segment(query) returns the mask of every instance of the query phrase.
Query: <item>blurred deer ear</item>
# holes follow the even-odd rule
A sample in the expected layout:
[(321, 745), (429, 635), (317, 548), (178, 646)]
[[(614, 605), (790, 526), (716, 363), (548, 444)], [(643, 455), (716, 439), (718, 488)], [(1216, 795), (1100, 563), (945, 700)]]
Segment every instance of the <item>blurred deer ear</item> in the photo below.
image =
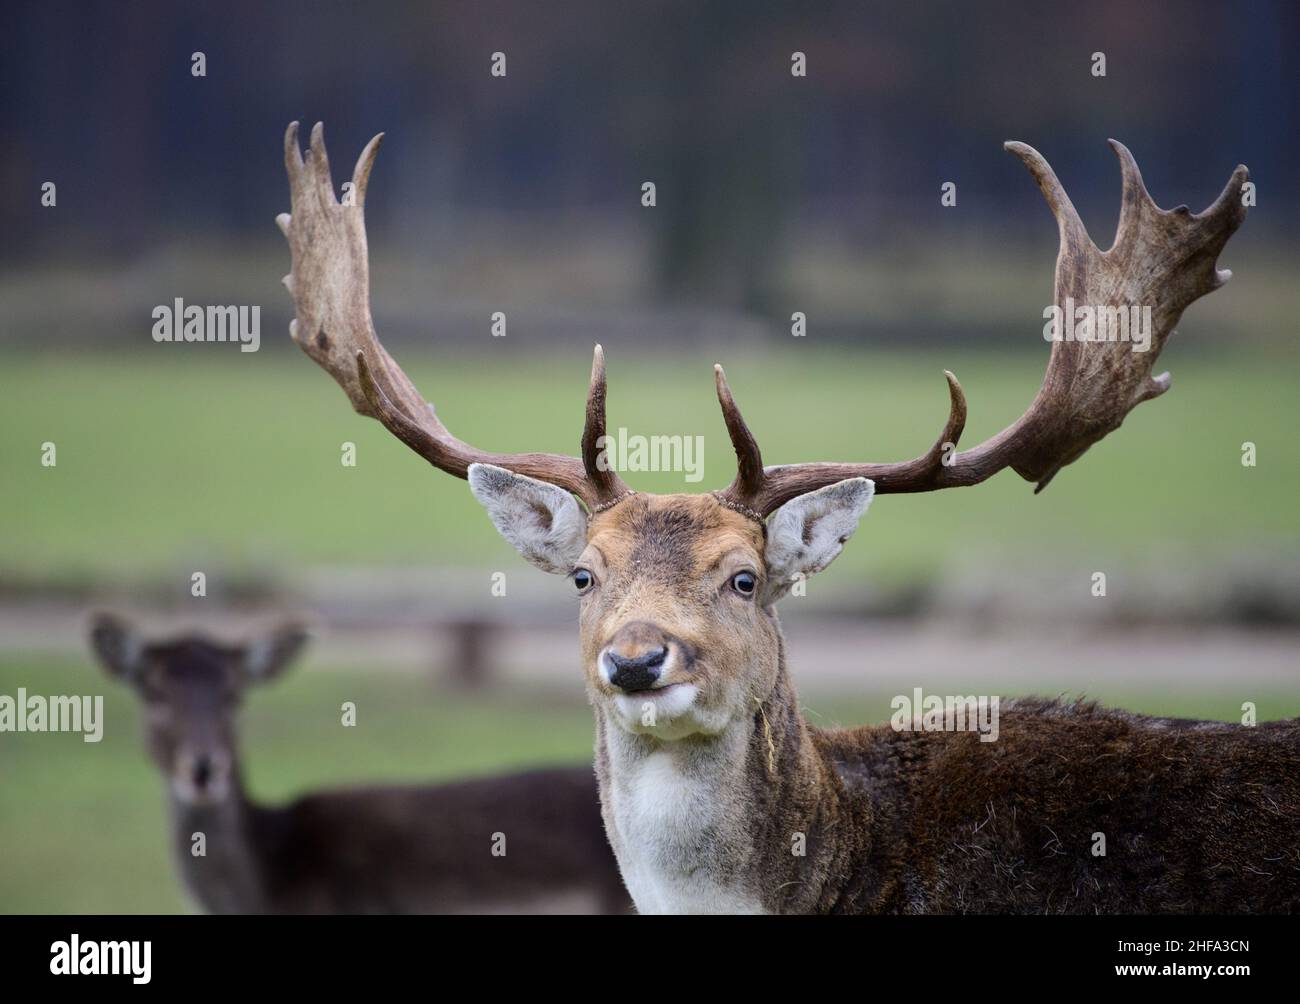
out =
[(799, 575), (807, 576), (823, 570), (836, 558), (856, 529), (874, 494), (874, 482), (865, 478), (853, 478), (838, 482), (794, 498), (775, 512), (767, 526), (768, 537), (765, 552), (768, 580), (763, 601), (768, 604), (785, 595)]
[(280, 626), (266, 634), (247, 643), (243, 648), (242, 669), (250, 682), (263, 682), (273, 679), (290, 666), (310, 638), (307, 629), (299, 623), (289, 623)]
[(490, 518), (501, 534), (527, 561), (547, 572), (567, 575), (586, 546), (587, 519), (571, 493), (559, 487), (491, 465), (476, 463), (468, 467), (468, 480), (472, 494), (487, 510)]
[(134, 625), (125, 618), (106, 612), (98, 612), (92, 615), (89, 630), (90, 645), (98, 660), (110, 676), (122, 679), (131, 679), (137, 675), (142, 665), (141, 657), (145, 646), (144, 640)]

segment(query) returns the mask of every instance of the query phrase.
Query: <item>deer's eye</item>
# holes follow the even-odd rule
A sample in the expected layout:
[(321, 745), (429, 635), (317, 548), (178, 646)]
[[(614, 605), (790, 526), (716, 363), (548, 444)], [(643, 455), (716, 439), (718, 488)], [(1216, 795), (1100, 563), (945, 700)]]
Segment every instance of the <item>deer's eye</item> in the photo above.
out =
[(589, 570), (582, 568), (577, 568), (573, 573), (573, 580), (579, 594), (584, 594), (589, 591), (595, 581), (594, 577)]
[(742, 571), (733, 576), (730, 583), (732, 587), (737, 593), (747, 597), (752, 596), (756, 587), (757, 582), (756, 577), (753, 573), (746, 571)]

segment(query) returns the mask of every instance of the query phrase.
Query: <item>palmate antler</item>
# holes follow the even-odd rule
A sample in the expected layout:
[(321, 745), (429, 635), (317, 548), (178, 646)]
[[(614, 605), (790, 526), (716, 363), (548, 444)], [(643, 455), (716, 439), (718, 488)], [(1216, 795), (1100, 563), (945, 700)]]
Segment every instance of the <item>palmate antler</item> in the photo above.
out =
[(605, 434), (605, 372), (602, 352), (597, 347), (593, 364), (582, 443), (583, 459), (544, 453), (492, 454), (477, 449), (451, 435), (428, 403), (379, 342), (374, 329), (369, 302), (368, 252), (364, 222), (364, 203), (370, 172), (384, 134), (376, 135), (363, 150), (353, 172), (351, 187), (341, 204), (335, 194), (320, 122), (314, 128), (306, 158), (300, 153), (297, 122), (287, 128), (284, 150), (291, 195), (291, 213), (276, 218), (291, 247), (292, 271), (283, 281), (293, 296), (297, 315), (289, 330), (296, 343), (340, 384), (357, 412), (378, 419), (390, 432), (439, 469), (464, 479), (471, 463), (488, 463), (556, 485), (574, 493), (593, 509), (604, 508), (628, 492), (618, 475), (598, 462), (598, 440)]
[(1008, 466), (1042, 490), (1060, 470), (1121, 424), (1131, 408), (1170, 389), (1169, 373), (1151, 376), (1155, 361), (1188, 304), (1225, 283), (1232, 273), (1216, 269), (1217, 256), (1246, 216), (1241, 191), (1250, 174), (1239, 164), (1218, 199), (1202, 213), (1192, 215), (1185, 205), (1166, 211), (1157, 207), (1146, 190), (1134, 157), (1121, 142), (1109, 141), (1120, 161), (1123, 184), (1122, 207), (1114, 245), (1104, 253), (1091, 241), (1071, 201), (1043, 156), (1024, 143), (1008, 142), (1004, 147), (1021, 158), (1039, 185), (1059, 224), (1060, 242), (1055, 281), (1055, 304), (1064, 312), (1068, 302), (1098, 308), (1151, 307), (1150, 349), (1142, 353), (1127, 341), (1054, 341), (1042, 386), (1026, 412), (1009, 427), (967, 452), (954, 452), (968, 413), (964, 394), (953, 373), (946, 372), (950, 396), (950, 415), (935, 445), (925, 455), (901, 464), (807, 463), (764, 468), (759, 449), (734, 402), (720, 366), (716, 368), (717, 392), (738, 458), (738, 475), (721, 498), (763, 517), (796, 496), (851, 477), (873, 479), (876, 493), (922, 492), (978, 484)]
[[(1188, 304), (1225, 283), (1232, 273), (1216, 268), (1217, 257), (1246, 214), (1241, 193), (1249, 172), (1239, 165), (1218, 199), (1204, 212), (1192, 215), (1185, 205), (1166, 211), (1154, 205), (1128, 149), (1112, 139), (1123, 177), (1122, 207), (1115, 242), (1105, 253), (1093, 244), (1064, 189), (1043, 157), (1023, 142), (1004, 145), (1027, 165), (1056, 217), (1060, 233), (1054, 302), (1064, 312), (1070, 302), (1096, 309), (1150, 307), (1150, 345), (1144, 352), (1128, 341), (1056, 340), (1037, 396), (1018, 421), (969, 451), (955, 452), (966, 421), (966, 400), (956, 377), (947, 372), (951, 411), (940, 437), (925, 455), (900, 464), (814, 462), (764, 468), (760, 450), (733, 398), (721, 367), (714, 367), (718, 397), (739, 463), (733, 484), (716, 494), (725, 504), (761, 519), (793, 497), (848, 478), (870, 477), (877, 493), (921, 492), (978, 484), (1008, 466), (1042, 490), (1056, 473), (1121, 424), (1132, 407), (1169, 389), (1168, 373), (1152, 377), (1153, 364)], [(631, 492), (617, 475), (599, 460), (605, 431), (605, 371), (602, 349), (595, 347), (580, 459), (552, 454), (490, 454), (454, 438), (377, 339), (370, 314), (367, 246), (363, 210), (368, 178), (383, 134), (373, 138), (360, 155), (343, 204), (335, 196), (320, 124), (315, 125), (306, 159), (300, 153), (295, 122), (285, 135), (285, 162), (290, 182), (292, 213), (276, 218), (291, 244), (293, 267), (285, 282), (294, 298), (297, 315), (290, 332), (301, 348), (336, 379), (358, 412), (378, 419), (395, 435), (437, 468), (464, 479), (471, 463), (489, 463), (562, 487), (580, 497), (593, 512), (607, 508)]]

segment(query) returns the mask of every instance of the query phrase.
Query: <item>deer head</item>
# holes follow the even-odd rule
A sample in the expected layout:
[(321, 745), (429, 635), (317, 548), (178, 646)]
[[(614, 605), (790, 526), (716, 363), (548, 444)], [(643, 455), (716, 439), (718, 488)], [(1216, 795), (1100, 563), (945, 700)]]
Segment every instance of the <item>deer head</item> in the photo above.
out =
[(119, 616), (103, 613), (94, 616), (90, 630), (91, 647), (108, 675), (133, 687), (144, 707), (149, 754), (168, 780), (174, 796), (183, 804), (199, 806), (221, 804), (231, 793), (237, 764), (235, 720), (242, 694), (248, 686), (273, 679), (292, 663), (307, 639), (306, 632), (297, 624), (285, 624), (247, 643), (223, 645), (201, 635), (190, 634), (149, 642), (134, 625)]
[(596, 346), (579, 458), (542, 454), (490, 455), (455, 438), (378, 342), (370, 315), (364, 200), (381, 133), (365, 147), (353, 173), (351, 196), (340, 204), (333, 188), (320, 124), (315, 127), (306, 159), (300, 153), (295, 122), (284, 137), (293, 211), (277, 219), (290, 244), (294, 267), (285, 280), (296, 305), (292, 338), (341, 385), (358, 412), (373, 417), (438, 469), (467, 480), (500, 532), (531, 564), (568, 577), (579, 595), (582, 655), (592, 700), (620, 727), (670, 740), (720, 732), (740, 715), (750, 717), (773, 690), (783, 659), (774, 604), (798, 577), (823, 570), (840, 553), (875, 493), (908, 493), (975, 485), (1008, 466), (1042, 490), (1057, 473), (1121, 423), (1132, 407), (1169, 389), (1169, 374), (1152, 376), (1153, 365), (1186, 306), (1231, 276), (1215, 267), (1218, 255), (1246, 214), (1240, 193), (1249, 173), (1239, 165), (1216, 202), (1201, 214), (1156, 208), (1126, 147), (1112, 140), (1124, 183), (1120, 219), (1113, 247), (1103, 252), (1093, 244), (1050, 166), (1036, 151), (1022, 143), (1005, 144), (1030, 169), (1056, 218), (1060, 233), (1054, 303), (1075, 303), (1099, 310), (1149, 306), (1153, 328), (1146, 352), (1130, 341), (1056, 340), (1040, 390), (1020, 420), (971, 450), (957, 451), (968, 409), (961, 385), (948, 372), (949, 415), (932, 449), (916, 459), (900, 463), (806, 463), (767, 467), (719, 367), (715, 367), (716, 390), (739, 469), (730, 487), (710, 494), (653, 496), (633, 492), (602, 460), (607, 388), (603, 352)]

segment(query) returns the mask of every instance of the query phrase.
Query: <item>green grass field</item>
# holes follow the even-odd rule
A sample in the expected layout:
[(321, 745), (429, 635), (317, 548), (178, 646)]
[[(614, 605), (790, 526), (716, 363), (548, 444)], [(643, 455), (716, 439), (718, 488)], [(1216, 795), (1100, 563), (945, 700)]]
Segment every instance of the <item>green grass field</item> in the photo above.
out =
[[(162, 779), (146, 757), (138, 707), (130, 691), (106, 681), (88, 660), (0, 659), (0, 693), (13, 695), (20, 686), (35, 694), (104, 694), (105, 737), (96, 745), (69, 734), (0, 734), (0, 912), (169, 912), (186, 908), (172, 866)], [(576, 676), (572, 688), (471, 698), (435, 690), (425, 677), (408, 674), (310, 671), (295, 673), (276, 686), (249, 694), (241, 723), (247, 784), (258, 800), (279, 801), (305, 790), (362, 782), (448, 779), (553, 763), (590, 763), (594, 728)], [(1090, 694), (1108, 703), (1157, 714), (1239, 720), (1240, 692), (1225, 680), (1221, 690), (1156, 694), (1135, 689)], [(804, 698), (808, 720), (823, 727), (887, 721), (891, 695), (868, 686), (849, 699)], [(1300, 715), (1300, 694), (1255, 694), (1261, 719)], [(358, 703), (357, 727), (345, 729), (339, 723), (339, 707), (345, 699)], [(937, 680), (928, 689), (945, 693)]]
[[(6, 482), (0, 494), (0, 571), (73, 581), (167, 571), (195, 560), (234, 570), (355, 562), (511, 567), (517, 559), (497, 536), (463, 484), (432, 470), (374, 422), (355, 416), (332, 381), (296, 352), (247, 354), (202, 347), (123, 355), (0, 355), (0, 450)], [(844, 576), (911, 577), (930, 570), (970, 541), (1008, 553), (1036, 554), (1046, 547), (1104, 558), (1192, 550), (1209, 565), (1242, 547), (1293, 547), (1299, 539), (1300, 442), (1289, 433), (1295, 395), (1290, 359), (1180, 356), (1175, 345), (1165, 359), (1174, 373), (1174, 391), (1136, 409), (1123, 428), (1062, 474), (1041, 498), (1009, 471), (977, 490), (881, 498), (839, 566)], [(734, 353), (728, 376), (770, 463), (817, 459), (905, 459), (928, 448), (947, 414), (943, 367), (959, 374), (971, 405), (968, 445), (1000, 429), (1026, 406), (1039, 382), (1047, 353), (828, 353), (803, 348)], [(588, 363), (578, 352), (548, 359), (460, 360), (435, 369), (410, 350), (398, 354), (454, 432), (488, 449), (577, 452)], [(726, 485), (735, 471), (712, 389), (711, 356), (664, 361), (611, 352), (610, 424), (637, 434), (703, 434), (707, 460), (703, 482), (687, 485), (680, 474), (632, 474), (627, 480), (646, 491), (699, 490)], [(346, 440), (358, 446), (358, 466), (342, 467), (339, 450)], [(1258, 467), (1241, 466), (1242, 442), (1257, 443)], [(40, 466), (43, 442), (57, 444), (57, 467)]]
[[(0, 577), (108, 585), (176, 576), (179, 595), (193, 566), (252, 573), (339, 563), (518, 566), (462, 483), (433, 471), (375, 423), (354, 416), (338, 388), (297, 352), (240, 353), (186, 347), (132, 355), (0, 353)], [(1046, 553), (1157, 562), (1170, 553), (1193, 556), (1207, 568), (1247, 548), (1293, 554), (1300, 539), (1300, 445), (1289, 429), (1295, 394), (1291, 358), (1195, 356), (1173, 348), (1165, 360), (1174, 373), (1173, 392), (1136, 410), (1123, 428), (1059, 477), (1041, 498), (1009, 472), (979, 490), (881, 498), (837, 566), (841, 581), (915, 578), (937, 569), (950, 554), (981, 547), (1017, 559)], [(145, 759), (134, 701), (123, 689), (104, 684), (88, 660), (0, 658), (0, 692), (105, 693), (108, 728), (98, 746), (71, 735), (0, 735), (0, 911), (168, 911), (183, 906), (167, 855), (162, 782)], [(299, 674), (251, 698), (244, 722), (250, 788), (259, 799), (278, 800), (312, 787), (360, 781), (450, 778), (548, 762), (589, 763), (593, 728), (576, 677), (570, 691), (469, 698), (437, 692), (423, 676), (318, 671)], [(904, 459), (928, 448), (947, 414), (942, 368), (957, 372), (971, 404), (968, 444), (997, 431), (1027, 405), (1041, 376), (1047, 353), (909, 352), (834, 353), (801, 347), (727, 353), (729, 378), (770, 463), (817, 459)], [(487, 449), (576, 452), (589, 359), (577, 353), (547, 359), (457, 360), (435, 369), (408, 349), (398, 355), (453, 430)], [(635, 434), (704, 434), (707, 460), (703, 483), (687, 486), (679, 475), (629, 474), (634, 488), (693, 491), (726, 485), (734, 471), (729, 445), (713, 396), (710, 355), (660, 360), (610, 351), (610, 422)], [(1237, 719), (1241, 695), (1200, 685), (1177, 694), (1151, 694), (1135, 675), (1133, 689), (1089, 694), (1111, 704), (1162, 714)], [(847, 700), (810, 702), (809, 719), (821, 725), (883, 721), (890, 696), (867, 687)], [(1262, 718), (1300, 715), (1300, 694), (1255, 695)], [(341, 731), (337, 711), (344, 700), (359, 701), (359, 728)], [(357, 443), (358, 467), (340, 465), (340, 444)], [(1242, 442), (1257, 443), (1258, 467), (1241, 466)], [(57, 467), (40, 465), (42, 442), (57, 446)]]

